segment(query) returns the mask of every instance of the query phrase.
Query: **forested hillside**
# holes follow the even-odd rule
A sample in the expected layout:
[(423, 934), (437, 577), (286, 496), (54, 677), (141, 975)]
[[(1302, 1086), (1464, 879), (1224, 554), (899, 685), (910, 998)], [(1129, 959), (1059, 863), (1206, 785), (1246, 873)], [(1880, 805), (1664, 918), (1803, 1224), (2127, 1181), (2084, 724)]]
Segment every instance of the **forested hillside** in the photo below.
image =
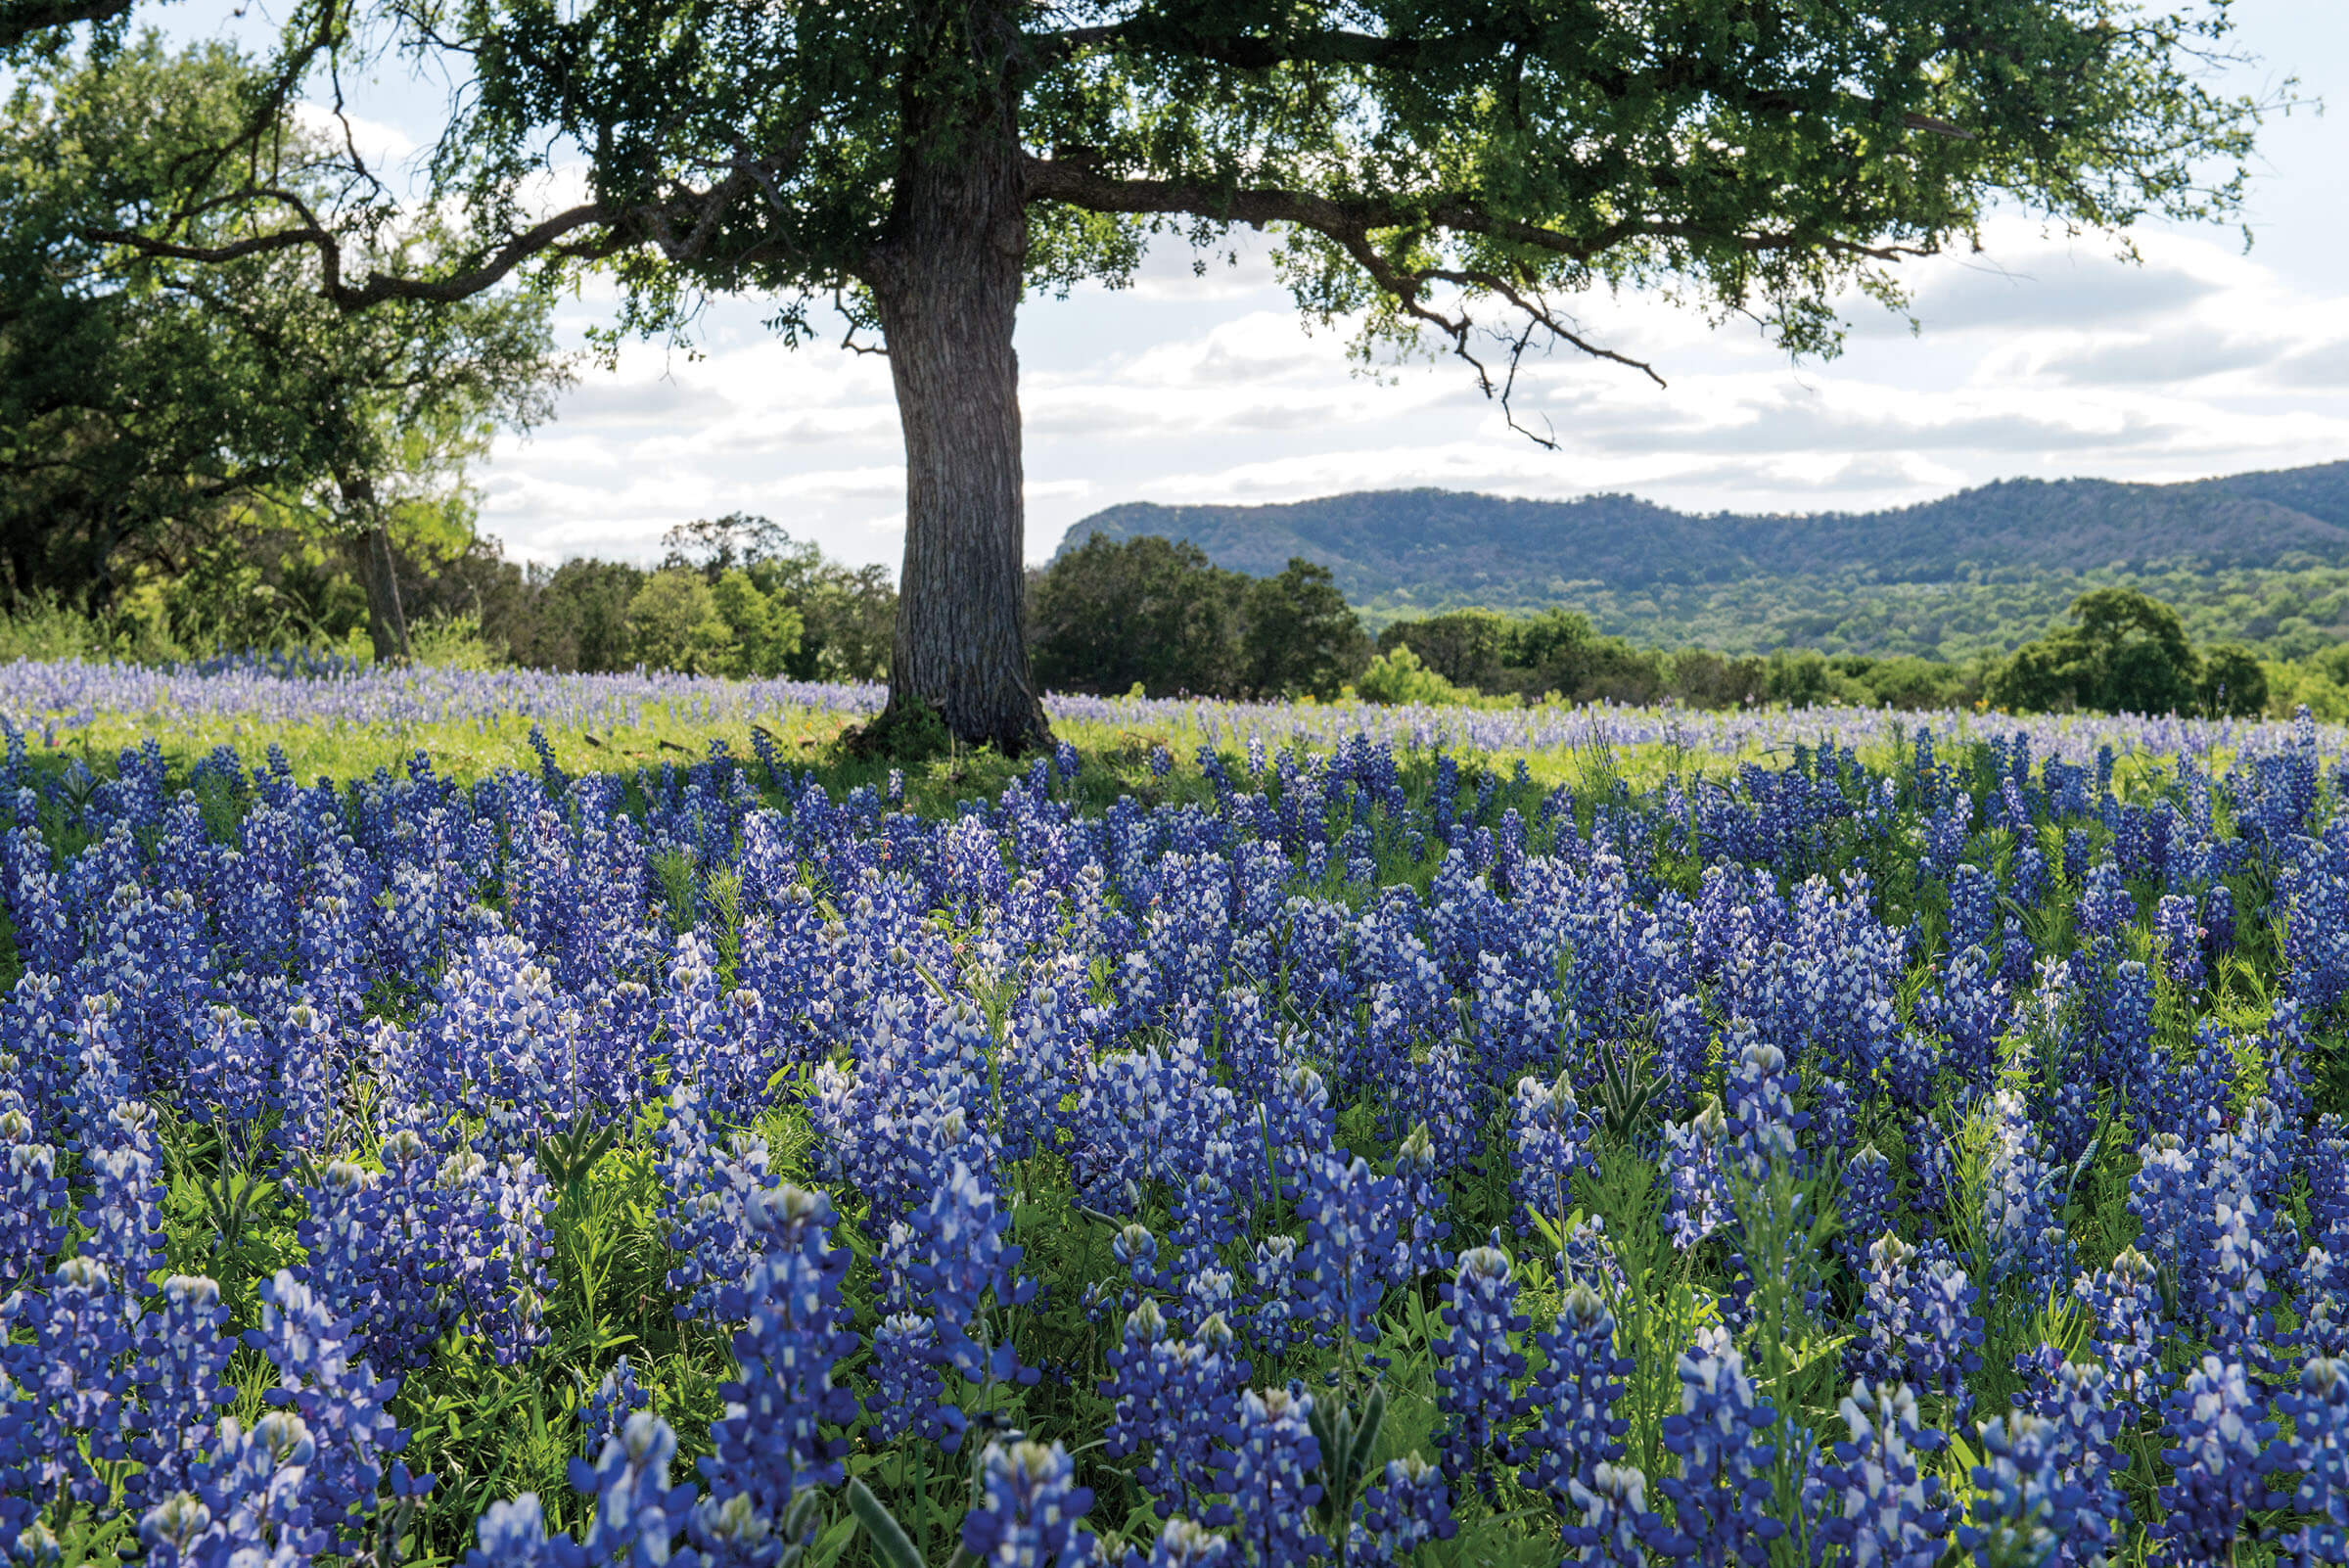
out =
[(1067, 551), (1097, 530), (1116, 539), (1153, 533), (1195, 542), (1219, 565), (1267, 576), (1297, 555), (1324, 564), (1370, 625), (1464, 604), (1522, 611), (1566, 604), (1589, 613), (1603, 630), (1654, 643), (1699, 643), (1737, 652), (1800, 643), (1833, 652), (1914, 653), (1954, 658), (2013, 646), (2088, 585), (2120, 581), (2155, 586), (2203, 634), (2242, 638), (2281, 655), (2305, 653), (2349, 628), (2349, 462), (2160, 486), (2088, 480), (2002, 482), (1910, 508), (1871, 513), (1693, 516), (1622, 494), (1544, 502), (1432, 489), (1364, 492), (1270, 506), (1115, 506), (1077, 524), (1062, 548)]

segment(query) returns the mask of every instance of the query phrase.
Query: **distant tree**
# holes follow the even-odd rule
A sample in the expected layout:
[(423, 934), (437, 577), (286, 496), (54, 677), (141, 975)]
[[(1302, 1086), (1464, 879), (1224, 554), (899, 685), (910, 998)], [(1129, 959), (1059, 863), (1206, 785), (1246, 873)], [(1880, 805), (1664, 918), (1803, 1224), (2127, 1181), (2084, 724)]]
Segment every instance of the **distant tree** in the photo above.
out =
[(2072, 623), (2017, 648), (1990, 681), (1989, 697), (2000, 706), (2022, 712), (2077, 708), (2112, 713), (2165, 714), (2197, 712), (2202, 702), (2200, 663), (2174, 609), (2137, 589), (2126, 587), (2103, 587), (2079, 595), (2071, 609)]
[(1908, 656), (1886, 658), (1847, 658), (1834, 661), (1841, 670), (1865, 688), (1872, 704), (1910, 711), (1947, 709), (1970, 700), (1967, 671), (1957, 665)]
[(1536, 671), (1590, 645), (1598, 636), (1589, 617), (1578, 611), (1552, 607), (1513, 623), (1508, 630), (1508, 662)]
[(690, 673), (723, 673), (732, 669), (740, 656), (734, 629), (720, 610), (717, 595), (699, 575), (689, 570), (669, 567), (647, 576), (628, 602), (627, 623), (637, 660), (647, 667)]
[(1485, 609), (1463, 609), (1391, 624), (1380, 634), (1379, 646), (1382, 652), (1407, 646), (1427, 669), (1455, 685), (1483, 689), (1495, 688), (1501, 666), (1513, 661), (1512, 623), (1502, 616)]
[[(1832, 352), (1841, 300), (1899, 300), (1895, 262), (1973, 241), (1992, 207), (2112, 234), (2147, 215), (2207, 219), (2235, 209), (2260, 106), (2209, 87), (2205, 64), (2227, 35), (2227, 8), (2170, 14), (2099, 0), (1861, 0), (1842, 5), (1617, 4), (1601, 0), (795, 0), (565, 6), (534, 0), (293, 0), (273, 74), (289, 95), (329, 69), (349, 80), (383, 61), (446, 77), (454, 94), (424, 202), (464, 227), (469, 247), (436, 265), (371, 261), (365, 241), (415, 208), (416, 195), (347, 168), (330, 204), (288, 203), (289, 168), (318, 155), (250, 135), (199, 200), (122, 217), (114, 233), (173, 255), (236, 258), (266, 248), (311, 254), (320, 290), (345, 308), (464, 298), (535, 263), (553, 274), (605, 265), (622, 285), (622, 330), (676, 331), (712, 292), (755, 293), (795, 346), (830, 303), (886, 346), (907, 449), (906, 529), (889, 715), (935, 710), (961, 738), (1025, 748), (1047, 733), (1023, 636), (1023, 474), (1014, 331), (1024, 297), (1130, 278), (1153, 233), (1217, 247), (1235, 223), (1273, 229), (1279, 267), (1310, 317), (1359, 319), (1361, 353), (1434, 346), (1458, 353), (1514, 419), (1519, 357), (1556, 345), (1633, 364), (1577, 322), (1578, 296), (1645, 289), (1715, 315), (1756, 318), (1790, 351)], [(80, 14), (81, 0), (16, 0), (53, 22)], [(538, 199), (551, 174), (584, 194), (552, 212)]]
[(517, 660), (535, 667), (587, 671), (611, 671), (630, 669), (638, 661), (629, 617), (630, 605), (647, 575), (627, 564), (590, 559), (575, 559), (559, 565), (538, 583), (530, 615), (507, 633)]
[(1032, 592), (1036, 673), (1048, 689), (1120, 694), (1138, 684), (1150, 695), (1228, 693), (1237, 684), (1238, 628), (1247, 577), (1214, 566), (1196, 544), (1148, 535), (1117, 543), (1095, 532), (1080, 548), (1060, 556), (1037, 576)]
[(802, 618), (795, 608), (761, 589), (748, 572), (738, 568), (723, 572), (711, 589), (719, 614), (729, 627), (734, 653), (723, 673), (748, 676), (770, 677), (783, 673), (792, 655), (798, 651), (803, 629)]
[(1765, 695), (1769, 701), (1791, 707), (1809, 707), (1867, 701), (1866, 690), (1835, 668), (1823, 655), (1809, 649), (1776, 650), (1766, 659)]
[(1251, 581), (1243, 597), (1244, 629), (1239, 656), (1247, 691), (1261, 697), (1310, 696), (1328, 701), (1366, 666), (1371, 652), (1358, 618), (1325, 567), (1293, 557), (1279, 575)]
[(1356, 684), (1357, 693), (1363, 701), (1385, 705), (1439, 705), (1458, 702), (1469, 694), (1423, 664), (1407, 642), (1400, 642), (1372, 658)]
[[(881, 566), (852, 569), (827, 559), (813, 542), (794, 540), (781, 526), (762, 516), (738, 512), (714, 519), (698, 519), (671, 528), (664, 536), (665, 566), (698, 571), (712, 584), (743, 649), (741, 673), (783, 674), (802, 679), (871, 680), (886, 677), (898, 597)], [(725, 586), (733, 575), (744, 579), (738, 588)]]
[(663, 563), (664, 567), (688, 567), (705, 573), (713, 579), (728, 570), (764, 564), (782, 557), (795, 546), (784, 528), (763, 516), (738, 511), (714, 519), (698, 519), (675, 525), (665, 532), (662, 542), (668, 553)]
[(2271, 696), (2266, 672), (2256, 655), (2236, 644), (2217, 644), (2202, 649), (2199, 696), (2202, 711), (2211, 717), (2255, 716), (2265, 713)]
[(1766, 693), (1767, 675), (1765, 663), (1759, 658), (1732, 659), (1708, 650), (1684, 650), (1672, 657), (1668, 690), (1678, 700), (1699, 708), (1717, 709), (1737, 707), (1761, 701)]

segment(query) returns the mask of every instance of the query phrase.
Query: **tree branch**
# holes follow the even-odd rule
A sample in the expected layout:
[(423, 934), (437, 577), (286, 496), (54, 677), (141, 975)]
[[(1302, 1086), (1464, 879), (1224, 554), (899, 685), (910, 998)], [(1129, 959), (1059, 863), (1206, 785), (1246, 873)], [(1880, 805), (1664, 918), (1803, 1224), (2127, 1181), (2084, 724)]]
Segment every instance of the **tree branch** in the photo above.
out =
[(1340, 29), (1319, 29), (1276, 38), (1245, 33), (1213, 34), (1193, 20), (1162, 15), (1144, 15), (1112, 24), (1065, 29), (1043, 40), (1052, 51), (1065, 54), (1087, 48), (1123, 47), (1144, 52), (1168, 52), (1242, 69), (1265, 70), (1287, 65), (1365, 66), (1405, 71), (1467, 65), (1488, 59), (1509, 44), (1534, 41), (1516, 30), (1471, 27), (1455, 33), (1422, 37), (1388, 37)]
[(1101, 213), (1187, 215), (1259, 227), (1271, 223), (1297, 224), (1342, 242), (1350, 235), (1405, 228), (1433, 228), (1518, 244), (1585, 264), (1620, 245), (1638, 239), (1674, 239), (1726, 247), (1759, 254), (1814, 248), (1844, 255), (1889, 261), (1930, 254), (1926, 247), (1874, 245), (1792, 232), (1715, 232), (1684, 222), (1626, 217), (1584, 236), (1565, 235), (1538, 224), (1497, 216), (1469, 198), (1437, 195), (1405, 202), (1331, 197), (1278, 188), (1220, 188), (1196, 182), (1118, 178), (1101, 174), (1088, 157), (1071, 160), (1028, 158), (1026, 165), (1030, 200), (1054, 200)]
[(37, 34), (81, 23), (111, 21), (129, 12), (135, 0), (0, 0), (0, 51), (12, 50)]
[(318, 253), (323, 294), (344, 310), (355, 310), (395, 299), (444, 303), (457, 301), (495, 286), (530, 257), (551, 250), (570, 256), (598, 260), (634, 241), (617, 236), (583, 245), (563, 244), (566, 237), (583, 228), (618, 224), (619, 216), (603, 204), (589, 203), (568, 209), (509, 238), (477, 266), (439, 278), (415, 278), (374, 271), (356, 287), (343, 281), (343, 238), (315, 221), (217, 245), (199, 245), (163, 240), (133, 230), (91, 229), (84, 236), (95, 243), (119, 245), (147, 255), (207, 263), (226, 262), (256, 254), (307, 248)]

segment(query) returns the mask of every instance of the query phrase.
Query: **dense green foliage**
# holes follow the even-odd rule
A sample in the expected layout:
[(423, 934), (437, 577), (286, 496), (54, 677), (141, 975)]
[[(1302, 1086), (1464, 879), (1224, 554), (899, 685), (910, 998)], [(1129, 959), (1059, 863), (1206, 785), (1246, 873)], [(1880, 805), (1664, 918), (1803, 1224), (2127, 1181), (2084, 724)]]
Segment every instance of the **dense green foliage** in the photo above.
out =
[(1332, 697), (1368, 660), (1368, 647), (1355, 615), (1322, 566), (1293, 558), (1276, 574), (1259, 578), (1214, 566), (1197, 547), (1149, 536), (1121, 542), (1095, 536), (1033, 576), (1030, 590), (1034, 664), (1039, 680), (1049, 689), (1117, 695), (1137, 687), (1147, 695), (1293, 696)]
[[(96, 611), (123, 610), (178, 642), (281, 642), (336, 635), (350, 623), (375, 623), (379, 653), (400, 651), (399, 607), (381, 572), (392, 551), (435, 563), (462, 553), (472, 535), (474, 499), (465, 476), (496, 428), (543, 420), (565, 366), (552, 349), (546, 299), (507, 293), (438, 307), (410, 301), (359, 316), (336, 310), (299, 255), (265, 249), (214, 266), (142, 253), (104, 236), (161, 211), (210, 201), (235, 178), (206, 149), (259, 119), (294, 154), (317, 155), (322, 141), (289, 113), (261, 105), (271, 83), (257, 66), (219, 45), (169, 53), (151, 35), (117, 50), (29, 72), (0, 114), (0, 598), (53, 597)], [(428, 264), (453, 242), (446, 233), (409, 223), (378, 236), (372, 254), (383, 264)], [(290, 174), (290, 199), (326, 201), (321, 185)]]
[(1549, 610), (1529, 618), (1472, 608), (1390, 623), (1377, 638), (1382, 659), (1359, 688), (1375, 700), (1426, 700), (1384, 693), (1436, 688), (1397, 686), (1403, 657), (1447, 687), (1494, 696), (1646, 704), (1666, 700), (1705, 709), (1774, 703), (1798, 706), (1838, 703), (1920, 710), (1962, 706), (1979, 695), (1980, 668), (1907, 657), (1882, 658), (1781, 648), (1768, 655), (1726, 655), (1706, 648), (1658, 649), (1596, 633), (1588, 618), (1575, 611)]
[(2071, 611), (2073, 623), (2024, 645), (2001, 666), (1989, 683), (1989, 694), (2000, 706), (2020, 712), (2078, 709), (2147, 714), (2203, 712), (2218, 715), (2262, 713), (2268, 696), (2266, 679), (2255, 659), (2241, 649), (2225, 644), (2202, 655), (2191, 646), (2176, 611), (2130, 588), (2103, 588), (2081, 596)]
[(792, 540), (781, 527), (762, 517), (734, 514), (679, 525), (665, 537), (668, 555), (656, 570), (592, 558), (572, 559), (551, 570), (502, 568), (481, 616), (482, 635), (521, 665), (566, 669), (616, 670), (644, 666), (706, 673), (869, 680), (886, 675), (897, 598), (884, 568), (852, 569), (827, 559), (812, 542)]
[[(1586, 616), (1558, 609), (1520, 619), (1478, 608), (1390, 623), (1377, 638), (1382, 658), (1364, 676), (1359, 690), (1376, 701), (1428, 701), (1470, 694), (1650, 703), (1668, 699), (1698, 707), (1727, 707), (1764, 702), (1799, 706), (1832, 703), (1917, 710), (1957, 708), (1979, 700), (2015, 713), (2064, 711), (2253, 716), (2267, 711), (2272, 697), (2268, 672), (2250, 652), (2230, 643), (2195, 649), (2175, 610), (2131, 588), (2102, 588), (2081, 595), (2070, 608), (2071, 622), (2020, 646), (2009, 658), (1958, 665), (1907, 656), (1885, 657), (1780, 649), (1767, 656), (1728, 657), (1704, 649), (1658, 650), (1596, 634)], [(2298, 671), (2281, 670), (2286, 687), (2301, 682)]]

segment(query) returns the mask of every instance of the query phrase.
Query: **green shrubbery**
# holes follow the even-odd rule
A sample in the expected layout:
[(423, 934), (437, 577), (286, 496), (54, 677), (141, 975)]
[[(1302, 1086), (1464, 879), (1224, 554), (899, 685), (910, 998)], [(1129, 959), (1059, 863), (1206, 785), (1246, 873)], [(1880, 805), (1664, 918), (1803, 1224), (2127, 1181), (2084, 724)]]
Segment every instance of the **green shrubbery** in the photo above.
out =
[(1358, 621), (1324, 568), (1297, 559), (1275, 576), (1257, 577), (1217, 567), (1194, 545), (1147, 536), (1120, 543), (1097, 534), (1030, 577), (1031, 638), (1036, 677), (1047, 689), (1119, 694), (1138, 686), (1149, 696), (1192, 695), (1330, 698), (1368, 665), (1370, 649)]

